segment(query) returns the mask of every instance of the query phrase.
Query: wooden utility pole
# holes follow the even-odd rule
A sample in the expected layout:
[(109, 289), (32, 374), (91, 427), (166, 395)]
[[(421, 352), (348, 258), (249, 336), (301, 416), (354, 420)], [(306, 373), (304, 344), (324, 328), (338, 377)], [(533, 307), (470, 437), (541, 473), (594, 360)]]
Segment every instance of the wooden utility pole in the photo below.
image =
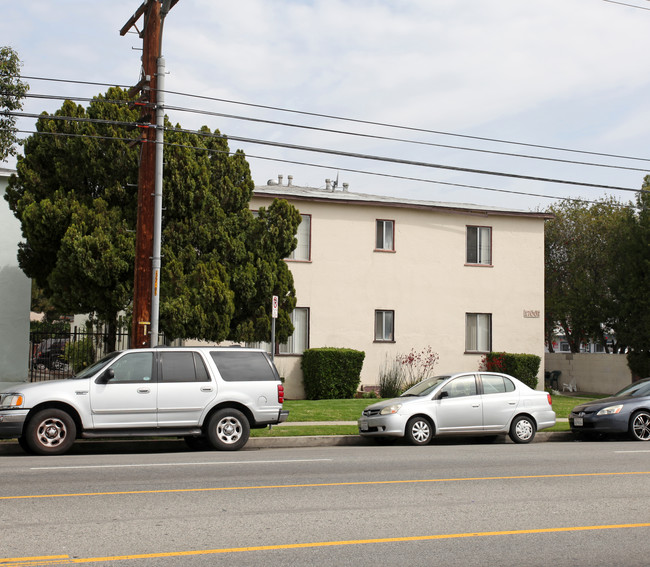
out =
[(141, 78), (137, 86), (130, 91), (134, 94), (140, 91), (142, 136), (139, 167), (136, 242), (134, 281), (133, 315), (131, 334), (131, 347), (136, 348), (150, 347), (151, 341), (150, 332), (152, 299), (151, 295), (153, 270), (152, 266), (153, 246), (155, 170), (156, 164), (156, 127), (157, 73), (158, 60), (161, 55), (161, 0), (145, 0), (120, 31), (120, 35), (124, 36), (136, 23), (144, 15), (144, 28), (139, 34), (143, 41)]

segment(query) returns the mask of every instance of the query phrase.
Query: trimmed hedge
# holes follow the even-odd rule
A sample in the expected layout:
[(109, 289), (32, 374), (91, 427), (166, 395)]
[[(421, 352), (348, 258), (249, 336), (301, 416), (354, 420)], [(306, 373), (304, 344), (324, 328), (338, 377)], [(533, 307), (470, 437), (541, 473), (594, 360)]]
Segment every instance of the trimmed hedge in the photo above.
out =
[(303, 376), (306, 399), (312, 400), (325, 399), (349, 399), (354, 397), (360, 384), (360, 375), (365, 355), (363, 351), (341, 348), (325, 348), (305, 349), (302, 358), (301, 365)]
[(490, 352), (485, 357), (484, 363), (487, 370), (501, 372), (508, 374), (516, 378), (533, 389), (536, 389), (538, 382), (537, 376), (541, 362), (541, 357), (530, 354), (517, 354), (501, 352)]
[(645, 377), (650, 376), (650, 351), (629, 351), (627, 354), (627, 363), (633, 375), (633, 380), (637, 380)]

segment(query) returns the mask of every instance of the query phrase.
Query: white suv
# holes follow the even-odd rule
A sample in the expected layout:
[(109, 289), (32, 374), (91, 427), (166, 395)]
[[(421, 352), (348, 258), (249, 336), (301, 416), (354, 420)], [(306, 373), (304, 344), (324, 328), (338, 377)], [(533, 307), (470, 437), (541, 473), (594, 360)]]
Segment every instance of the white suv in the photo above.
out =
[(289, 412), (282, 409), (284, 389), (276, 369), (268, 355), (263, 350), (232, 347), (161, 347), (150, 349), (135, 349), (112, 353), (72, 378), (45, 382), (28, 383), (0, 394), (0, 438), (16, 438), (25, 451), (43, 455), (64, 454), (78, 438), (161, 436), (183, 437), (191, 448), (212, 448), (222, 450), (238, 450), (246, 444), (251, 430), (286, 421)]

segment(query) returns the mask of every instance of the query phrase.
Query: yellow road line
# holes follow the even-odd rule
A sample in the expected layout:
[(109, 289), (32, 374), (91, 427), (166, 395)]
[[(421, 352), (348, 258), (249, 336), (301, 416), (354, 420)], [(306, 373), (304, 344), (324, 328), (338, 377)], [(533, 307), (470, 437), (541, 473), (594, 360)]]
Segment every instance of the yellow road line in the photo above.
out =
[[(540, 534), (621, 529), (642, 528), (650, 528), (650, 523), (636, 523), (630, 524), (599, 525), (532, 529), (524, 530), (513, 530), (430, 535), (386, 538), (333, 541), (327, 542), (313, 542), (277, 545), (255, 546), (201, 550), (109, 556), (84, 558), (71, 558), (67, 556), (51, 556), (27, 558), (0, 559), (0, 567), (23, 567), (27, 565), (72, 564), (117, 561), (126, 560), (181, 557), (262, 551), (268, 551), (330, 547), (355, 545), (427, 541), (464, 538)], [(48, 559), (66, 558), (62, 561), (48, 562)]]
[(579, 473), (563, 474), (480, 477), (429, 479), (345, 482), (331, 483), (319, 483), (276, 485), (245, 486), (239, 487), (221, 487), (174, 489), (101, 492), (70, 493), (56, 494), (32, 495), (0, 496), (1, 500), (77, 497), (90, 496), (103, 496), (176, 493), (247, 490), (302, 488), (377, 485), (432, 483), (507, 480), (565, 478), (619, 476), (650, 475), (650, 471), (638, 471), (634, 472)]

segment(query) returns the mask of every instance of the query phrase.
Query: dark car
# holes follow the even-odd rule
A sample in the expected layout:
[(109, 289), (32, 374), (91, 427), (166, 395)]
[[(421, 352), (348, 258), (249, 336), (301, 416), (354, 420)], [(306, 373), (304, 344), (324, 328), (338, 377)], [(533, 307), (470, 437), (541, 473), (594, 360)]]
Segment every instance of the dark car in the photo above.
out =
[(632, 439), (640, 441), (650, 441), (650, 377), (633, 383), (617, 393), (610, 397), (593, 401), (574, 407), (569, 417), (569, 423), (572, 432), (589, 436), (595, 436), (599, 434), (607, 434), (628, 433)]
[(65, 367), (65, 363), (63, 357), (68, 339), (50, 338), (42, 340), (37, 348), (33, 358), (33, 366), (36, 368), (41, 365), (52, 370), (59, 370)]

